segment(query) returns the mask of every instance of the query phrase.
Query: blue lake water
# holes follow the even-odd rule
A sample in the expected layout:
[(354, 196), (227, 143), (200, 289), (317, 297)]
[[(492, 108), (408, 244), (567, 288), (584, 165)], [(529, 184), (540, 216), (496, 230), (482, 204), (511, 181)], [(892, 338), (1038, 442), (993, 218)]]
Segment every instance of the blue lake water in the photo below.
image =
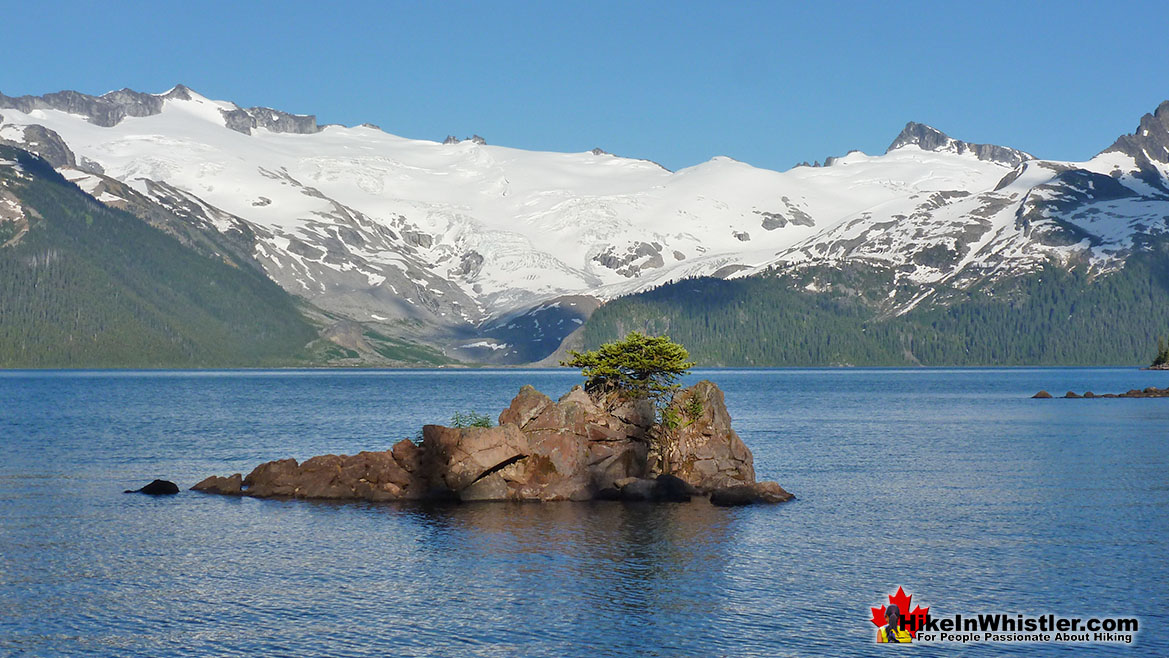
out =
[[(773, 507), (722, 509), (705, 504), (552, 503), (433, 506), (232, 499), (184, 491), (206, 475), (244, 472), (269, 459), (381, 449), (459, 411), (498, 413), (525, 382), (557, 397), (581, 380), (576, 373), (559, 371), (2, 372), (0, 383), (0, 655), (235, 656), (265, 655), (626, 656), (884, 655), (868, 617), (899, 585), (935, 614), (990, 612), (1140, 617), (1134, 646), (979, 645), (965, 648), (970, 656), (1006, 653), (1169, 655), (1169, 399), (1031, 400), (1036, 390), (1113, 392), (1169, 384), (1169, 373), (1119, 369), (784, 369), (699, 371), (725, 389), (735, 427), (754, 453), (759, 478), (777, 480), (799, 500)], [(184, 493), (161, 499), (120, 493), (156, 478), (175, 480)], [(916, 647), (927, 655), (951, 655), (955, 649)]]

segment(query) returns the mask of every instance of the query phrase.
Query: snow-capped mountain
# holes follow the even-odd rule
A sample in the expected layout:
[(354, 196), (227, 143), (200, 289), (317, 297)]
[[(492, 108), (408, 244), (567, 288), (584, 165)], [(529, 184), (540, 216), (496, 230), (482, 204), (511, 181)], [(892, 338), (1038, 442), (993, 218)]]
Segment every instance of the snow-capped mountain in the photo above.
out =
[[(930, 154), (921, 162), (945, 152), (995, 163), (1001, 178), (991, 183), (950, 187), (924, 194), (919, 191), (842, 216), (823, 231), (784, 250), (769, 265), (797, 265), (857, 259), (896, 268), (898, 281), (915, 285), (921, 292), (898, 310), (905, 311), (929, 296), (940, 282), (965, 287), (978, 281), (1028, 271), (1052, 259), (1065, 263), (1085, 261), (1100, 271), (1117, 266), (1147, 236), (1169, 233), (1169, 102), (1162, 103), (1154, 114), (1144, 116), (1138, 134), (1121, 137), (1114, 145), (1085, 163), (1037, 160), (1028, 154), (1007, 148), (958, 142), (930, 128), (911, 122), (883, 156), (872, 157), (857, 153), (835, 162), (834, 167), (870, 166), (906, 157), (920, 157), (926, 148)], [(928, 167), (922, 167), (922, 176), (935, 175)]]
[(744, 276), (770, 266), (796, 266), (856, 259), (893, 265), (900, 280), (922, 287), (916, 305), (939, 283), (956, 284), (1025, 270), (1049, 259), (1089, 261), (1102, 269), (1122, 260), (1144, 234), (1164, 232), (1169, 214), (1169, 102), (1142, 120), (1138, 131), (1086, 163), (1047, 162), (1015, 149), (962, 142), (922, 124), (910, 123), (883, 155), (847, 154), (824, 165), (773, 172), (722, 157), (674, 173), (648, 161), (618, 157), (599, 151), (571, 153), (532, 152), (491, 145), (481, 138), (437, 142), (396, 137), (373, 126), (319, 126), (314, 117), (212, 100), (180, 85), (161, 95), (121, 90), (97, 97), (71, 92), (15, 98), (0, 95), (0, 138), (38, 152), (99, 201), (146, 214), (150, 203), (200, 230), (227, 236), (278, 284), (330, 313), (440, 345), (461, 359), (531, 361), (553, 350), (602, 301), (691, 275)]

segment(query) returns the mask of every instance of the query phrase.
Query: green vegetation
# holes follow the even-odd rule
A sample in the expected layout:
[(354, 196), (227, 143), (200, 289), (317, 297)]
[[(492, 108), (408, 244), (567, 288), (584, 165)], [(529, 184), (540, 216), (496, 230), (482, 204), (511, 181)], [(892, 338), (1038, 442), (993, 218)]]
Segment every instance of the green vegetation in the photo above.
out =
[(808, 274), (775, 273), (735, 280), (705, 278), (679, 281), (644, 293), (614, 300), (596, 311), (582, 331), (585, 347), (600, 345), (630, 331), (670, 335), (687, 345), (696, 362), (708, 366), (751, 366), (1048, 365), (1142, 365), (1149, 362), (1149, 339), (1169, 324), (1169, 241), (1147, 243), (1146, 250), (1131, 256), (1121, 270), (1092, 278), (1081, 269), (1068, 270), (1053, 264), (1034, 273), (966, 291), (944, 290), (938, 294), (948, 302), (891, 317), (886, 308), (891, 292), (904, 301), (912, 291), (891, 289), (892, 272), (858, 266), (814, 273), (834, 284), (825, 292), (807, 292)]
[(1153, 367), (1160, 367), (1169, 365), (1169, 344), (1167, 344), (1164, 337), (1160, 337), (1158, 340), (1158, 352), (1152, 364)]
[(20, 179), (13, 168), (0, 169), (0, 184), (19, 196), (31, 227), (18, 243), (0, 250), (0, 367), (181, 367), (278, 365), (303, 363), (303, 348), (317, 333), (301, 314), (297, 301), (258, 271), (233, 266), (190, 250), (170, 236), (131, 215), (97, 203), (55, 172), (49, 164), (19, 149), (0, 146), (0, 158), (18, 161), (30, 177)]
[(18, 223), (13, 221), (4, 221), (0, 220), (0, 245), (4, 244), (16, 234), (18, 230)]
[(375, 351), (382, 356), (393, 361), (428, 366), (445, 365), (458, 362), (446, 356), (436, 349), (430, 347), (393, 338), (371, 330), (366, 330), (363, 335)]
[(489, 416), (472, 411), (454, 413), (451, 419), (451, 427), (458, 428), (478, 427), (489, 428), (495, 425)]
[(320, 340), (310, 344), (310, 351), (314, 361), (329, 362), (329, 361), (349, 359), (356, 359), (360, 357), (359, 353), (351, 349), (343, 347), (335, 343), (323, 340)]
[(659, 407), (658, 414), (658, 425), (668, 431), (685, 428), (698, 420), (701, 416), (704, 410), (701, 400), (695, 397), (691, 397), (685, 400), (671, 399), (668, 404)]
[(571, 351), (571, 358), (561, 365), (581, 368), (586, 380), (585, 389), (590, 392), (619, 392), (635, 397), (648, 398), (661, 402), (680, 386), (675, 381), (696, 364), (689, 361), (689, 354), (684, 347), (665, 336), (651, 337), (635, 330), (620, 340), (603, 344), (596, 350), (584, 352)]

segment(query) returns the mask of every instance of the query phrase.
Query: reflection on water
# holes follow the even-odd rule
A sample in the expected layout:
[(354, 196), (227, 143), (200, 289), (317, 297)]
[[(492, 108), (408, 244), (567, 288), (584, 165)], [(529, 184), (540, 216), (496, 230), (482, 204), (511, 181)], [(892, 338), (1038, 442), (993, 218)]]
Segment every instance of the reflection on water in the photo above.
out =
[[(160, 476), (188, 486), (208, 474), (241, 471), (270, 458), (383, 448), (426, 422), (442, 422), (455, 411), (501, 409), (524, 382), (558, 395), (579, 379), (570, 372), (0, 373), (0, 435), (6, 455), (0, 473), (0, 655), (637, 655), (656, 656), (877, 654), (867, 610), (900, 584), (938, 611), (1140, 615), (1139, 654), (1168, 653), (1164, 554), (1169, 547), (1168, 400), (1031, 401), (1038, 388), (1113, 390), (1164, 384), (1160, 373), (1099, 369), (717, 371), (705, 374), (724, 387), (737, 430), (754, 451), (760, 477), (778, 480), (800, 499), (777, 507), (722, 509), (708, 505), (594, 503), (421, 505), (231, 499), (185, 492), (167, 500), (119, 493)], [(972, 647), (968, 653), (1072, 653), (1058, 647)], [(1098, 647), (1098, 654), (1133, 653), (1123, 647)]]

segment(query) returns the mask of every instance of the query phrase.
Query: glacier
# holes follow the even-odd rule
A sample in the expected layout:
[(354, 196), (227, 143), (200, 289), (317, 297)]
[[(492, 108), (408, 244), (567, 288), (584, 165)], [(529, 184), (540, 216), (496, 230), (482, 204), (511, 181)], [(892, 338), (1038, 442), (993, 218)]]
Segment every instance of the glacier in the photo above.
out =
[[(673, 172), (649, 161), (595, 151), (578, 153), (535, 152), (487, 144), (484, 139), (432, 141), (398, 137), (371, 126), (317, 125), (315, 118), (207, 98), (181, 85), (159, 95), (122, 90), (96, 98), (68, 92), (40, 97), (0, 97), (0, 139), (35, 151), (53, 149), (59, 171), (102, 203), (123, 207), (152, 203), (207, 230), (245, 238), (251, 258), (276, 282), (331, 317), (375, 325), (387, 332), (441, 346), (458, 359), (502, 362), (535, 361), (579, 327), (596, 304), (682, 278), (700, 276), (744, 277), (770, 269), (860, 261), (895, 267), (899, 282), (921, 288), (897, 313), (921, 304), (939, 284), (962, 285), (1026, 271), (1048, 261), (1086, 261), (1102, 271), (1121, 262), (1142, 236), (1169, 230), (1169, 158), (1156, 149), (1169, 117), (1169, 103), (1141, 121), (1144, 132), (1085, 162), (1046, 161), (1012, 148), (961, 142), (923, 124), (909, 123), (884, 154), (849, 153), (822, 166), (798, 166), (780, 173), (722, 157)], [(541, 342), (539, 351), (515, 349), (517, 331)]]

